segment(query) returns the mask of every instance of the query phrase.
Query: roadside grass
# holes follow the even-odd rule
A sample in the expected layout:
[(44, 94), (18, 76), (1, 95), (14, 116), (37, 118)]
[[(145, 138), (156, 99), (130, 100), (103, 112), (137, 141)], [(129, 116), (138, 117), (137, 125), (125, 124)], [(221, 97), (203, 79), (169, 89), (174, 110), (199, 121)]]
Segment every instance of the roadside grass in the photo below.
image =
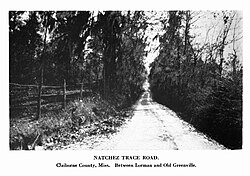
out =
[(130, 107), (124, 108), (120, 108), (116, 105), (122, 106), (122, 103), (118, 101), (112, 103), (104, 100), (97, 94), (83, 98), (83, 100), (75, 100), (68, 103), (66, 109), (57, 110), (61, 108), (56, 107), (56, 112), (50, 107), (51, 111), (45, 111), (40, 119), (36, 120), (31, 116), (29, 116), (19, 119), (10, 119), (10, 127), (9, 142), (10, 150), (35, 150), (39, 146), (46, 150), (51, 150), (60, 149), (64, 146), (77, 142), (83, 141), (86, 136), (112, 133), (116, 132), (116, 127), (121, 126), (127, 118), (132, 117), (132, 110)]

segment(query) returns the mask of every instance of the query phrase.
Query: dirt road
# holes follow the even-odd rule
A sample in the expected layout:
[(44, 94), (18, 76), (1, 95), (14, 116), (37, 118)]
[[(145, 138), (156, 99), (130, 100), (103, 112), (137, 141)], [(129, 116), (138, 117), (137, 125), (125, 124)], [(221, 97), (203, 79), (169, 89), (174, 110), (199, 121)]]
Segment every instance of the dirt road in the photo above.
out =
[(76, 144), (71, 145), (66, 147), (65, 149), (70, 149), (74, 150), (84, 149), (107, 150), (176, 150), (206, 150), (227, 149), (215, 141), (209, 138), (203, 134), (196, 131), (196, 129), (186, 122), (182, 120), (172, 111), (166, 107), (152, 101), (148, 87), (147, 82), (144, 87), (146, 91), (144, 93), (141, 98), (135, 106), (134, 116), (126, 122), (126, 124), (119, 129), (117, 133), (107, 136), (101, 136), (97, 137), (93, 136), (88, 138), (83, 142)]

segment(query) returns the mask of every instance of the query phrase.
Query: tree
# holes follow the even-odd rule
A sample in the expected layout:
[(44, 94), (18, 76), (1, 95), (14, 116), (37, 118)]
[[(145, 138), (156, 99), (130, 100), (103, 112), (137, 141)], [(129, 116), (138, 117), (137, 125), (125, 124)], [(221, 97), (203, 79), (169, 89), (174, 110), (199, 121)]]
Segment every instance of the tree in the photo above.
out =
[[(120, 94), (127, 94), (130, 98), (132, 93), (124, 93), (127, 92), (131, 92), (134, 83), (131, 77), (125, 77), (123, 67), (132, 68), (133, 67), (135, 79), (137, 77), (136, 73), (143, 72), (143, 69), (136, 70), (135, 67), (138, 66), (141, 68), (143, 56), (144, 56), (145, 41), (142, 40), (142, 35), (138, 33), (141, 30), (145, 30), (145, 26), (141, 20), (143, 15), (141, 12), (127, 12), (123, 13), (119, 11), (118, 12), (108, 11), (104, 12), (98, 12), (97, 20), (94, 25), (92, 36), (92, 47), (95, 52), (94, 56), (95, 55), (100, 57), (100, 63), (102, 67), (103, 87), (103, 93), (105, 98), (108, 98), (112, 92), (116, 92), (118, 89)], [(123, 86), (127, 88), (125, 92), (121, 91)], [(133, 62), (136, 60), (140, 60), (140, 62)], [(125, 67), (125, 63), (128, 64)]]
[(10, 50), (9, 53), (10, 59), (9, 57), (10, 63), (10, 82), (23, 83), (31, 83), (37, 80), (36, 76), (36, 71), (39, 64), (38, 64), (40, 48), (42, 43), (42, 39), (39, 33), (39, 22), (35, 12), (31, 12), (9, 11), (9, 46)]
[[(10, 12), (10, 76), (11, 82), (20, 83), (28, 83), (38, 85), (38, 101), (37, 118), (39, 118), (41, 113), (41, 97), (43, 85), (62, 85), (65, 79), (68, 85), (75, 85), (82, 82), (82, 86), (87, 84), (90, 88), (104, 96), (106, 100), (119, 99), (119, 101), (129, 105), (138, 97), (142, 91), (142, 85), (146, 76), (144, 64), (146, 41), (144, 34), (147, 27), (146, 19), (144, 13), (140, 11), (131, 12), (113, 11), (96, 12), (84, 11), (30, 11), (26, 12)], [(22, 67), (18, 66), (22, 63)]]
[[(238, 13), (237, 11), (225, 12), (206, 12), (206, 16), (212, 15), (212, 22), (216, 21), (216, 26), (213, 22), (213, 36), (209, 35), (212, 28), (208, 28), (205, 37), (205, 42), (196, 43), (199, 35), (192, 35), (192, 25), (198, 18), (194, 12), (186, 11), (170, 11), (164, 27), (164, 32), (160, 39), (160, 48), (159, 55), (151, 65), (150, 79), (152, 95), (155, 100), (168, 106), (174, 110), (182, 114), (182, 118), (195, 126), (200, 130), (206, 133), (230, 148), (242, 148), (242, 68), (239, 61), (235, 61), (240, 55), (236, 56), (234, 50), (236, 43), (241, 37), (239, 20), (235, 19)], [(226, 58), (226, 53), (230, 55)]]

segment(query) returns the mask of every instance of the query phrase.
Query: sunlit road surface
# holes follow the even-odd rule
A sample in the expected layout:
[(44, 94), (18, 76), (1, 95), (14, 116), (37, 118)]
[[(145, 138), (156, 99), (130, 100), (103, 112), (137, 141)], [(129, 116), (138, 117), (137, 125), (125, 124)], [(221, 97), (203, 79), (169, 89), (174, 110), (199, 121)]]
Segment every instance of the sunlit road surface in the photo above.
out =
[(83, 142), (76, 144), (68, 146), (64, 149), (70, 149), (74, 150), (84, 149), (107, 150), (217, 150), (226, 149), (226, 148), (201, 133), (197, 132), (195, 128), (186, 122), (182, 120), (172, 111), (166, 107), (157, 103), (152, 101), (148, 88), (148, 84), (146, 82), (144, 86), (145, 91), (141, 98), (135, 106), (135, 110), (134, 115), (125, 125), (121, 127), (117, 133), (107, 136), (89, 137)]

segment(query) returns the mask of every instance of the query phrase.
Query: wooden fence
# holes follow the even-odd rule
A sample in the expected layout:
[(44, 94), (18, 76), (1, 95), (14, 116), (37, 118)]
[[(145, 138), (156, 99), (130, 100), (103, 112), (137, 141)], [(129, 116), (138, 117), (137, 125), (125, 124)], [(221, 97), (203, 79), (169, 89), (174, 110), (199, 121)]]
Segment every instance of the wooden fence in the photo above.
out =
[(71, 86), (66, 84), (66, 81), (64, 81), (62, 86), (46, 86), (44, 84), (41, 88), (41, 92), (39, 96), (39, 86), (37, 85), (26, 85), (14, 83), (9, 83), (9, 88), (10, 108), (10, 112), (13, 110), (18, 111), (26, 107), (32, 107), (37, 109), (36, 115), (38, 119), (41, 115), (41, 107), (44, 105), (54, 102), (61, 102), (64, 109), (65, 107), (66, 109), (67, 100), (78, 97), (82, 98), (83, 97), (83, 93), (89, 93), (92, 91), (88, 89), (83, 84), (79, 83), (75, 85), (71, 85)]

